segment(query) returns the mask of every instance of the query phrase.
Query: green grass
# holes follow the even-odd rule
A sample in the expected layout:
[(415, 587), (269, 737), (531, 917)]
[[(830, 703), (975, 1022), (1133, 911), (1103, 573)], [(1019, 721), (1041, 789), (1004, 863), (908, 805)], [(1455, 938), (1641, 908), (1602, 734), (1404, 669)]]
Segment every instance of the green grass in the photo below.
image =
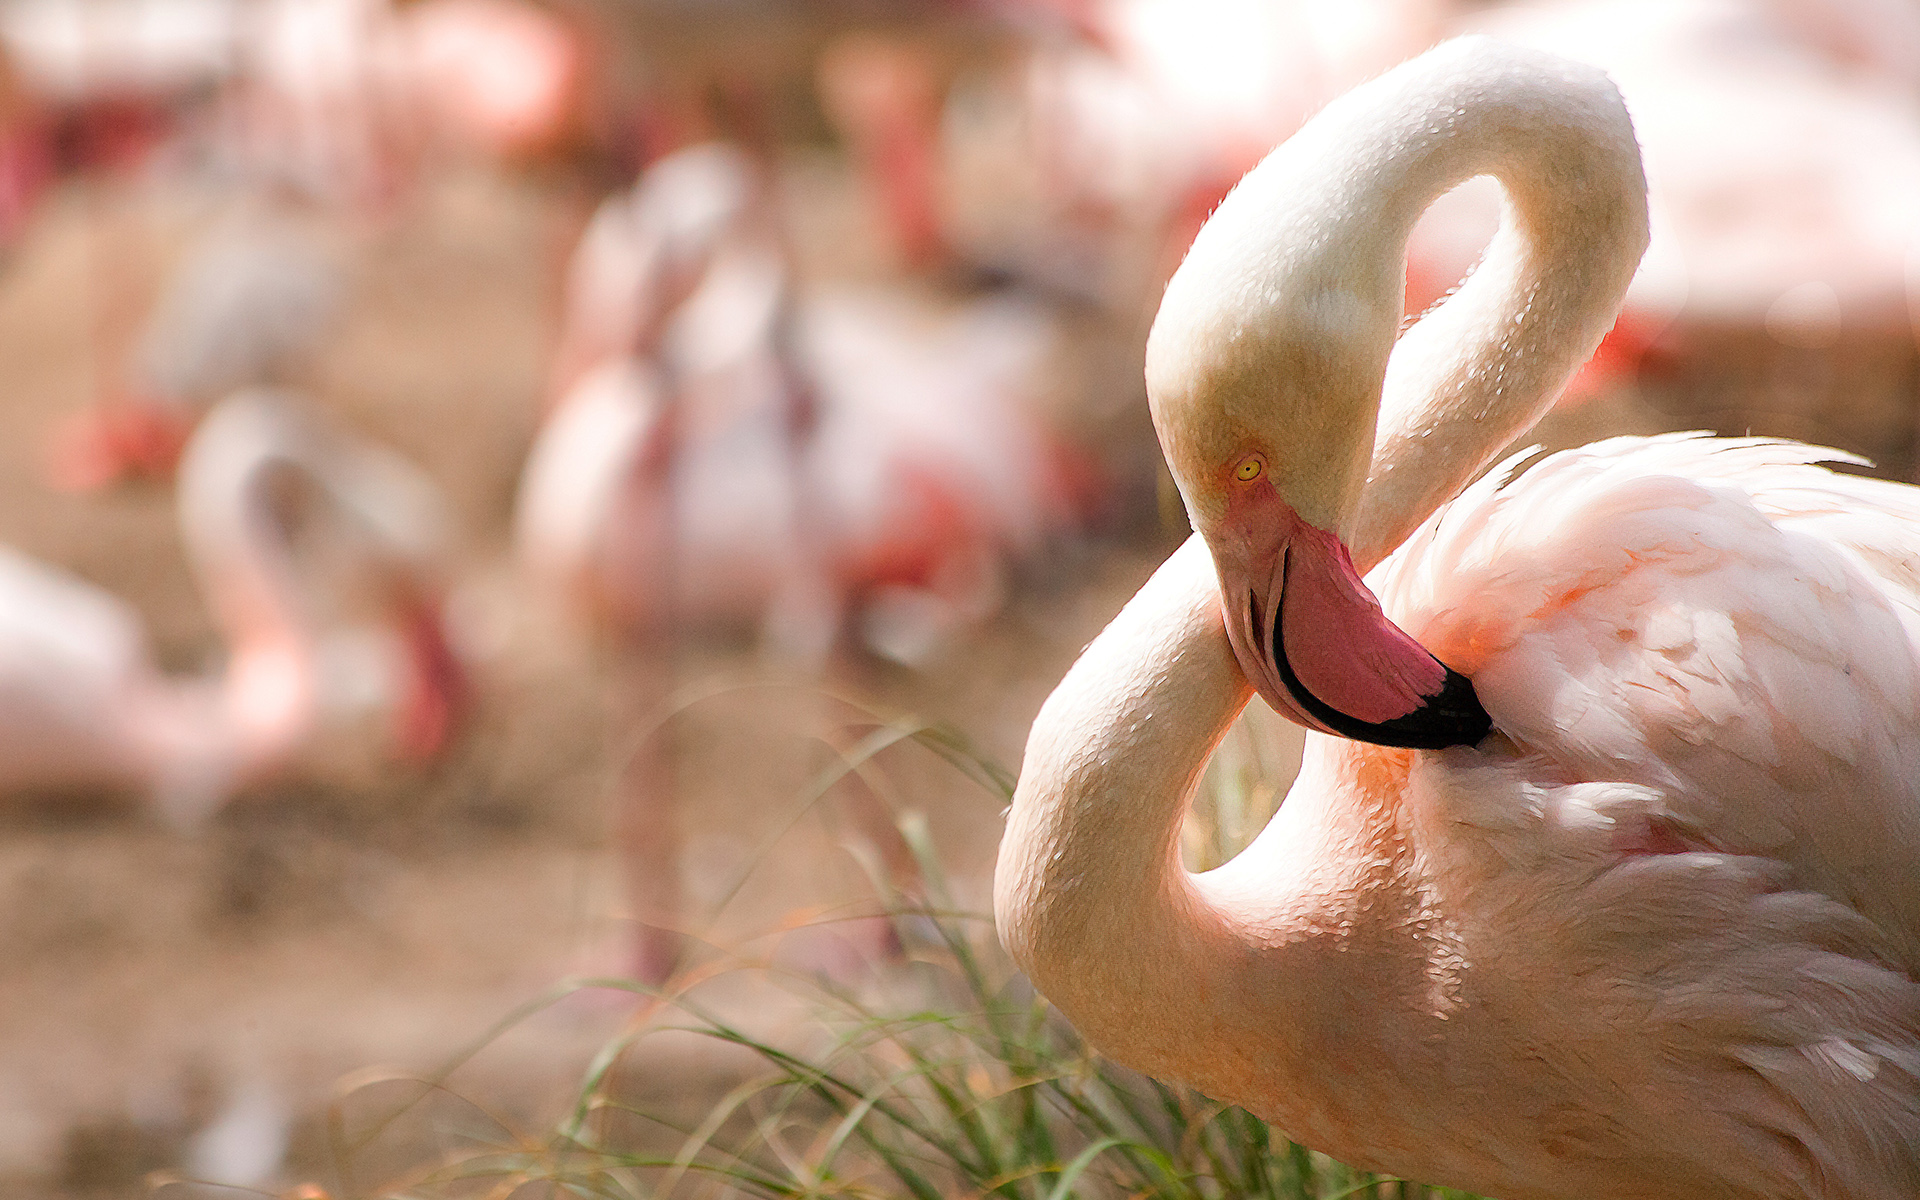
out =
[[(613, 979), (574, 985), (628, 989), (648, 999), (648, 1016), (603, 1049), (587, 1073), (572, 1113), (548, 1134), (532, 1140), (477, 1134), (438, 1165), (365, 1194), (399, 1198), (563, 1196), (617, 1200), (735, 1196), (904, 1198), (1001, 1197), (1011, 1200), (1124, 1197), (1206, 1200), (1221, 1198), (1427, 1200), (1464, 1197), (1351, 1169), (1288, 1141), (1244, 1110), (1139, 1075), (1100, 1058), (1026, 983), (999, 948), (988, 919), (954, 909), (921, 821), (909, 816), (901, 823), (926, 872), (926, 901), (893, 913), (909, 961), (890, 971), (877, 1001), (797, 975), (780, 979), (814, 1015), (790, 1041), (780, 1041), (722, 1018), (699, 999), (707, 984), (691, 980), (662, 993)], [(648, 1059), (649, 1043), (669, 1033), (708, 1040), (757, 1067), (701, 1115), (676, 1115), (634, 1101), (631, 1081)], [(842, 760), (851, 771), (880, 743), (910, 738), (947, 757), (1004, 798), (1011, 782), (948, 733), (897, 724)], [(344, 1169), (367, 1137), (341, 1134), (336, 1149)], [(554, 1001), (549, 995), (510, 1021)]]

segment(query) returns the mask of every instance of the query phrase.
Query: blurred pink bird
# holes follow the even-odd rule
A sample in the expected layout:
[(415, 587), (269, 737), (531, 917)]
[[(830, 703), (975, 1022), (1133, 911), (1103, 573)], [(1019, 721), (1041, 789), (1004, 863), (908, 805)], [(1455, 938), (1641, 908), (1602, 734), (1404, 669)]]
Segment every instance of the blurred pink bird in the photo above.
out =
[[(573, 263), (557, 372), (560, 397), (528, 458), (519, 495), (516, 537), (526, 565), (594, 625), (633, 649), (634, 725), (666, 694), (662, 674), (675, 639), (700, 630), (756, 631), (774, 656), (814, 673), (852, 644), (909, 664), (926, 658), (1000, 605), (1006, 564), (1067, 531), (1073, 516), (1055, 454), (1020, 402), (1052, 339), (1045, 320), (1027, 306), (984, 303), (957, 313), (927, 311), (888, 294), (826, 293), (798, 299), (768, 185), (743, 151), (713, 143), (682, 150), (654, 164), (630, 193), (609, 199), (587, 228)], [(682, 923), (673, 775), (664, 754), (642, 752), (628, 762), (620, 805), (634, 906), (642, 922), (634, 971), (651, 981), (666, 977), (680, 952), (674, 929)], [(856, 801), (855, 819), (901, 878), (913, 876), (912, 860), (879, 804)]]
[[(1282, 0), (1088, 0), (1066, 3), (981, 4), (1012, 24), (1025, 44), (1014, 69), (993, 80), (965, 77), (950, 98), (940, 61), (916, 43), (865, 33), (842, 37), (822, 55), (820, 93), (908, 267), (942, 266), (955, 258), (1062, 290), (1128, 306), (1163, 282), (1201, 222), (1240, 175), (1329, 96), (1425, 46), (1438, 36), (1442, 0), (1354, 0), (1337, 6)], [(1005, 187), (1009, 170), (1030, 182), (1030, 192)]]
[(552, 10), (519, 0), (421, 0), (398, 10), (398, 42), (405, 50), (411, 103), (433, 116), (447, 134), (505, 161), (556, 151), (581, 121), (588, 53), (577, 31)]
[(109, 353), (100, 371), (110, 381), (101, 400), (61, 424), (48, 453), (50, 481), (64, 490), (91, 491), (135, 477), (168, 477), (200, 416), (219, 399), (242, 388), (295, 386), (304, 379), (336, 326), (346, 288), (343, 241), (329, 216), (307, 198), (285, 188), (263, 187), (240, 193), (195, 241), (165, 281), (129, 354)]
[[(373, 705), (389, 709), (395, 721), (394, 752), (418, 761), (437, 755), (453, 736), (465, 697), (463, 672), (443, 637), (428, 562), (441, 519), (435, 494), (409, 463), (329, 434), (279, 394), (256, 390), (231, 397), (209, 415), (188, 446), (179, 481), (180, 528), (209, 604), (227, 640), (227, 666), (215, 676), (182, 679), (161, 673), (153, 661), (138, 617), (124, 602), (86, 583), (9, 550), (0, 554), (0, 792), (112, 787), (143, 794), (171, 822), (189, 828), (221, 807), (236, 791), (285, 770), (331, 716)], [(289, 499), (288, 484), (309, 486), (359, 547), (389, 631), (374, 641), (323, 639), (301, 585), (279, 502)]]
[[(1646, 185), (1620, 94), (1598, 70), (1536, 51), (1468, 38), (1441, 47), (1332, 103), (1244, 179), (1203, 230), (1168, 289), (1146, 349), (1154, 420), (1197, 531), (1086, 652), (1035, 720), (995, 880), (1001, 936), (1041, 989), (1104, 1051), (1248, 1108), (1305, 1143), (1364, 1167), (1519, 1200), (1629, 1196), (1858, 1200), (1916, 1194), (1920, 1168), (1920, 490), (1813, 467), (1833, 452), (1763, 439), (1621, 438), (1475, 477), (1540, 417), (1609, 327), (1647, 241)], [(1178, 828), (1208, 756), (1254, 691), (1311, 730), (1301, 776), (1266, 831), (1225, 867), (1191, 876), (1178, 861)], [(1466, 285), (1396, 342), (1407, 230), (1435, 195), (1489, 170), (1510, 196), (1509, 218)]]
[(587, 229), (573, 263), (557, 374), (560, 399), (527, 462), (518, 514), (520, 546), (538, 575), (561, 583), (582, 605), (634, 633), (681, 625), (759, 627), (787, 659), (817, 664), (847, 633), (884, 654), (910, 660), (998, 605), (1004, 564), (1068, 530), (1075, 516), (1062, 459), (1024, 405), (1053, 338), (1046, 317), (1028, 304), (989, 301), (943, 312), (886, 292), (847, 290), (796, 296), (784, 242), (760, 171), (741, 151), (711, 143), (675, 153), (652, 167), (632, 193), (609, 200)]

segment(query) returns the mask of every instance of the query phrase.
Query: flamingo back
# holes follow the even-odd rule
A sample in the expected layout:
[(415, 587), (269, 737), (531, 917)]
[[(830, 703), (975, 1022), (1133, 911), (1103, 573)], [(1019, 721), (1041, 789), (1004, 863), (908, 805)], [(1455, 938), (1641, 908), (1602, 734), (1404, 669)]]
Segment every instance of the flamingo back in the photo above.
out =
[(101, 589), (5, 547), (0, 547), (0, 791), (90, 781), (119, 772), (134, 776), (138, 765), (100, 735), (99, 729), (125, 713), (131, 698), (156, 680), (142, 623), (129, 606)]
[[(1442, 924), (1433, 963), (1435, 1004), (1506, 1033), (1457, 1039), (1466, 1086), (1499, 1087), (1504, 1108), (1544, 1135), (1545, 1156), (1516, 1172), (1537, 1195), (1605, 1194), (1609, 1171), (1631, 1180), (1653, 1154), (1683, 1193), (1687, 1179), (1738, 1196), (1891, 1196), (1920, 1175), (1920, 1146), (1888, 1142), (1884, 1131), (1920, 1128), (1920, 497), (1912, 489), (1812, 466), (1844, 455), (1789, 443), (1672, 436), (1616, 439), (1548, 457), (1520, 474), (1511, 459), (1434, 516), (1369, 577), (1388, 613), (1448, 663), (1470, 672), (1499, 732), (1483, 746), (1410, 757), (1316, 739), (1302, 788), (1355, 769), (1356, 755), (1406, 773), (1401, 815), (1415, 888)], [(1594, 1075), (1635, 1102), (1569, 1103), (1563, 1079)], [(1517, 1071), (1505, 1045), (1513, 1029), (1527, 1029), (1538, 1058)], [(1741, 1146), (1737, 1165), (1701, 1148)]]

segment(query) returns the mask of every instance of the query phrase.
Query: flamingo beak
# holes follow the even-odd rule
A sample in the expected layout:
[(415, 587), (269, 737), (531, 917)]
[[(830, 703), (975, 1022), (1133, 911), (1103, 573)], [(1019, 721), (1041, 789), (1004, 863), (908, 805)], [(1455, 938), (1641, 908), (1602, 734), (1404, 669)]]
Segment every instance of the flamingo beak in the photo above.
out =
[(394, 712), (396, 746), (403, 761), (419, 765), (433, 764), (446, 756), (460, 732), (470, 706), (471, 688), (466, 669), (446, 638), (438, 607), (429, 595), (405, 596), (398, 606), (397, 621), (405, 653), (403, 693)]
[(1309, 728), (1379, 745), (1423, 749), (1478, 743), (1492, 727), (1469, 679), (1442, 664), (1389, 620), (1360, 578), (1345, 547), (1335, 535), (1306, 523), (1263, 482), (1259, 493), (1230, 508), (1226, 521), (1207, 538), (1215, 553), (1230, 643), (1250, 682), (1277, 712)]

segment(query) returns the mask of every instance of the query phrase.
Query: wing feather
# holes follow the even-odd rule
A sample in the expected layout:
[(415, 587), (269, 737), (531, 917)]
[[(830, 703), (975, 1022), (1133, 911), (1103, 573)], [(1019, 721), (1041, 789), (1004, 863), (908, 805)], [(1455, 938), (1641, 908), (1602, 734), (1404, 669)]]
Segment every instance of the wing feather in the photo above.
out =
[[(1746, 1146), (1747, 1195), (1875, 1195), (1920, 1175), (1920, 910), (1920, 490), (1819, 467), (1843, 455), (1793, 443), (1674, 435), (1609, 441), (1495, 469), (1427, 523), (1369, 578), (1390, 616), (1452, 666), (1470, 674), (1503, 739), (1414, 758), (1406, 794), (1411, 834), (1435, 911), (1451, 913), (1460, 958), (1483, 967), (1472, 1002), (1541, 1033), (1543, 1056), (1629, 1089), (1666, 1075), (1648, 1094), (1694, 1095), (1691, 1108), (1652, 1114), (1659, 1126), (1597, 1138), (1577, 1113), (1539, 1113), (1539, 1124), (1602, 1159), (1611, 1145)], [(1633, 1048), (1594, 1031), (1641, 1030)]]

